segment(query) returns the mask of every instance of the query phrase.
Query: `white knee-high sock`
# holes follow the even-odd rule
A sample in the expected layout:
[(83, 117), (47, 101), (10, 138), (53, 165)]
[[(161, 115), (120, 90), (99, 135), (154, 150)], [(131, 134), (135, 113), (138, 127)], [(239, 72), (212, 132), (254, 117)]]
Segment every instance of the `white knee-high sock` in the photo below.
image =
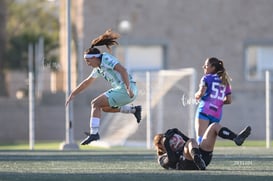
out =
[(94, 134), (98, 133), (100, 124), (100, 118), (95, 117), (91, 117), (90, 120), (90, 134)]
[(135, 111), (136, 111), (134, 107), (127, 105), (123, 106), (120, 107), (120, 112), (123, 113), (135, 113)]

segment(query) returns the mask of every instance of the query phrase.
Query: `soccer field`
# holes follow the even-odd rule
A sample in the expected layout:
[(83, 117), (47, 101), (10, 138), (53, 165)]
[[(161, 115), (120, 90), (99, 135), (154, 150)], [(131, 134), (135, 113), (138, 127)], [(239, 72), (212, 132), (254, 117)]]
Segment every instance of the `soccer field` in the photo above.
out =
[(254, 181), (252, 180), (273, 181), (273, 149), (241, 147), (237, 148), (233, 147), (225, 148), (215, 148), (213, 160), (206, 171), (186, 171), (164, 170), (157, 164), (155, 152), (142, 149), (109, 149), (93, 150), (71, 151), (8, 151), (4, 150), (0, 151), (0, 180), (29, 180), (27, 181), (50, 180), (67, 181), (71, 180), (75, 181), (92, 180), (123, 180), (138, 181), (143, 180), (147, 181), (172, 180), (206, 180), (211, 181), (215, 180), (220, 181), (241, 180)]

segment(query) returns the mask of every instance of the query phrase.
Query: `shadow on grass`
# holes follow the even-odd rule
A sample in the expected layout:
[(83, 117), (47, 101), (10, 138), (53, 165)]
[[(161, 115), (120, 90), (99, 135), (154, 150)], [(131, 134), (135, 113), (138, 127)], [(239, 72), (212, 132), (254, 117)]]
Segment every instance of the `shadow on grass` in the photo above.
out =
[(198, 181), (220, 181), (218, 180), (224, 181), (237, 180), (258, 181), (262, 180), (263, 181), (272, 181), (272, 176), (259, 176), (235, 175), (223, 174), (219, 175), (204, 171), (200, 172), (186, 172), (180, 171), (182, 172), (156, 173), (101, 173), (79, 174), (61, 173), (63, 174), (57, 173), (14, 173), (16, 172), (1, 173), (0, 179), (4, 181), (7, 180), (34, 181), (47, 181), (51, 180), (66, 181), (71, 181), (69, 180), (78, 181), (86, 181), (84, 180), (93, 181), (91, 180), (98, 181), (106, 181), (110, 180), (127, 181), (150, 181), (173, 180), (180, 180), (193, 181), (191, 180)]

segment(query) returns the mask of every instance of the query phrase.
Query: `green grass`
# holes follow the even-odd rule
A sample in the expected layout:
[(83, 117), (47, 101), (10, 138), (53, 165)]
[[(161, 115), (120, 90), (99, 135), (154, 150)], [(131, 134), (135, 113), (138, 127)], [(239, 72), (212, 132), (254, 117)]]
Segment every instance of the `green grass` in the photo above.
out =
[(273, 155), (272, 157), (273, 150), (268, 149), (261, 153), (261, 149), (253, 148), (246, 149), (246, 147), (238, 148), (216, 149), (213, 160), (206, 171), (186, 171), (164, 170), (157, 163), (154, 151), (125, 149), (110, 149), (82, 151), (0, 151), (0, 180), (26, 180), (30, 181), (43, 180), (50, 180), (67, 181), (71, 180), (75, 181), (92, 180), (125, 180), (136, 181), (147, 180), (151, 181), (170, 180), (215, 180), (220, 181), (240, 180), (247, 179), (248, 181), (257, 180), (272, 180), (273, 174)]
[[(260, 147), (254, 147), (251, 143), (249, 146), (237, 147), (230, 145), (226, 147), (217, 146), (215, 149), (213, 159), (206, 171), (185, 171), (165, 170), (158, 165), (156, 159), (155, 151), (151, 150), (120, 147), (108, 149), (103, 149), (86, 146), (77, 151), (58, 151), (60, 143), (53, 142), (51, 143), (37, 143), (35, 151), (28, 151), (28, 145), (24, 144), (17, 146), (0, 145), (0, 181), (16, 180), (25, 181), (49, 180), (68, 181), (72, 180), (75, 181), (94, 180), (99, 181), (116, 180), (137, 181), (146, 180), (150, 181), (171, 180), (184, 180), (188, 181), (195, 180), (221, 181), (240, 180), (254, 181), (255, 180), (272, 181), (273, 175), (273, 149), (267, 149)], [(44, 148), (52, 148), (52, 150), (47, 150)]]
[[(59, 149), (61, 142), (51, 141), (40, 141), (36, 143), (35, 144), (35, 149), (40, 150), (55, 150)], [(16, 142), (14, 143), (8, 143), (2, 144), (0, 142), (0, 150), (28, 150), (29, 148), (29, 144), (25, 142)]]
[[(34, 149), (37, 150), (59, 150), (62, 142), (60, 141), (36, 141)], [(29, 150), (29, 144), (26, 142), (14, 142), (16, 143), (3, 144), (5, 143), (0, 144), (0, 150)], [(265, 141), (257, 140), (247, 140), (244, 144), (245, 147), (266, 147), (266, 143)], [(216, 147), (236, 147), (236, 146), (233, 142), (225, 140), (217, 140), (216, 145)], [(93, 149), (91, 150), (98, 149), (98, 148), (91, 147), (87, 146), (80, 146), (80, 149), (83, 150), (88, 150)], [(273, 141), (271, 144), (273, 148)], [(117, 149), (118, 147), (114, 148)]]
[[(266, 147), (266, 141), (264, 140), (260, 141), (262, 140), (248, 140), (244, 142), (243, 146), (248, 147)], [(227, 140), (223, 140), (219, 139), (218, 141), (217, 139), (216, 146), (217, 147), (236, 147), (236, 144), (235, 146), (234, 142)], [(271, 143), (271, 144), (273, 148), (273, 140)]]

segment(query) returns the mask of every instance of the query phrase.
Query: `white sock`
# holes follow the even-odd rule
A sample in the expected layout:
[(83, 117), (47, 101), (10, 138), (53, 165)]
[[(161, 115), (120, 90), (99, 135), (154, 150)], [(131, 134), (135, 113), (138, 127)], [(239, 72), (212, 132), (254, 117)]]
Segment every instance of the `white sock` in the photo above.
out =
[(94, 134), (98, 133), (99, 129), (100, 122), (100, 118), (95, 117), (91, 117), (90, 120), (90, 134)]
[(120, 112), (123, 113), (135, 113), (135, 111), (136, 111), (134, 107), (127, 105), (123, 106), (120, 107)]

